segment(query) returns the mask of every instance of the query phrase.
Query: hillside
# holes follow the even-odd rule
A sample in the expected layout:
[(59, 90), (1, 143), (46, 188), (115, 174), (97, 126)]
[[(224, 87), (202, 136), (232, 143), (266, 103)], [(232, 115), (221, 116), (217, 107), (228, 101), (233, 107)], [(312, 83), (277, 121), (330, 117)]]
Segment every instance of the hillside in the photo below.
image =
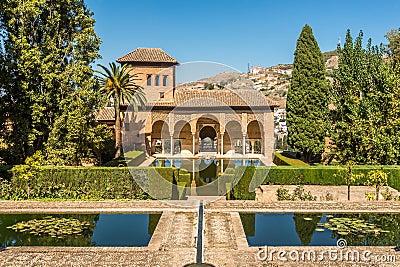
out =
[[(293, 64), (278, 64), (278, 65), (265, 68), (260, 66), (252, 66), (248, 73), (228, 72), (224, 72), (211, 77), (205, 78), (195, 82), (181, 84), (177, 85), (177, 89), (206, 89), (210, 90), (224, 87), (232, 89), (246, 88), (247, 89), (254, 89), (262, 92), (273, 100), (278, 102), (281, 107), (285, 107), (287, 93), (290, 86), (290, 81), (292, 76)], [(336, 50), (325, 52), (323, 54), (325, 60), (328, 76), (332, 73), (332, 70), (338, 68), (338, 55)]]

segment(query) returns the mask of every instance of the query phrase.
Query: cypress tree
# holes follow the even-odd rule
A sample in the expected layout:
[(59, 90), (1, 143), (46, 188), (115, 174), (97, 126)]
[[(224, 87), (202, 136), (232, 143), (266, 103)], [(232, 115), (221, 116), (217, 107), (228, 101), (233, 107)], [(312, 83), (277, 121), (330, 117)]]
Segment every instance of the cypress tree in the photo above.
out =
[(288, 92), (287, 101), (288, 142), (291, 147), (302, 152), (307, 162), (311, 162), (311, 155), (324, 152), (325, 146), (325, 137), (327, 136), (328, 124), (328, 95), (329, 85), (326, 76), (326, 72), (324, 59), (317, 42), (309, 25), (305, 25), (297, 41), (296, 49), (294, 55), (294, 65), (292, 75), (291, 86)]

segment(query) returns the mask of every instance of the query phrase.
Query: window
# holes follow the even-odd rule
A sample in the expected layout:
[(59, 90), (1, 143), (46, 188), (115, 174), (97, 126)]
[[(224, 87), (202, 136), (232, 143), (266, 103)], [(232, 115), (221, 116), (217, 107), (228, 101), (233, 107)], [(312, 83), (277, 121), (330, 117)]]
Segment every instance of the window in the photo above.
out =
[(124, 123), (124, 129), (125, 131), (129, 131), (129, 123)]
[(168, 86), (168, 75), (164, 75), (163, 78), (163, 86)]
[(164, 92), (160, 92), (160, 98), (164, 98), (165, 93)]
[(160, 77), (161, 76), (157, 75), (155, 77), (155, 86), (160, 86)]
[(147, 75), (147, 86), (152, 86), (152, 78), (151, 80), (152, 76), (151, 75)]

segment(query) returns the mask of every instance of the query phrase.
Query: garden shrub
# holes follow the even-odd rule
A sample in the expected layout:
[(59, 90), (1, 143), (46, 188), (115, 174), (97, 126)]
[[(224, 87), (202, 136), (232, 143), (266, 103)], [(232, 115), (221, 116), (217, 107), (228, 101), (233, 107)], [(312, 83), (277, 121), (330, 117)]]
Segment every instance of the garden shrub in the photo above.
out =
[[(255, 199), (255, 192), (250, 192), (249, 187), (254, 174), (255, 180), (263, 182), (260, 184), (275, 185), (296, 185), (300, 184), (307, 185), (330, 185), (334, 186), (341, 185), (346, 185), (346, 181), (343, 177), (343, 171), (337, 166), (307, 166), (302, 167), (298, 166), (273, 166), (271, 167), (264, 166), (260, 167), (235, 167), (235, 180), (240, 179), (239, 181), (233, 189), (235, 199)], [(373, 170), (382, 170), (388, 173), (388, 185), (396, 190), (400, 190), (400, 166), (355, 166), (353, 172), (356, 174), (363, 174), (363, 177), (367, 177), (369, 172)], [(352, 183), (352, 185), (364, 185), (364, 180), (360, 179)]]
[[(172, 182), (173, 176), (177, 174), (177, 170), (173, 168), (131, 167), (132, 168), (122, 167), (118, 168), (108, 167), (60, 167), (46, 166), (40, 168), (40, 172), (29, 180), (30, 185), (29, 187), (30, 199), (41, 198), (77, 199), (81, 200), (94, 199), (150, 199), (151, 197), (137, 184), (136, 179), (144, 178), (149, 183), (144, 186), (150, 186), (158, 191), (153, 193), (157, 196), (162, 196), (165, 198), (171, 198), (172, 190), (171, 184), (167, 183), (165, 187), (160, 186), (160, 182)], [(0, 198), (5, 199), (28, 199), (27, 184), (27, 179), (21, 179), (14, 174), (10, 182), (2, 181), (0, 188)], [(182, 177), (184, 183), (186, 184), (187, 177)]]

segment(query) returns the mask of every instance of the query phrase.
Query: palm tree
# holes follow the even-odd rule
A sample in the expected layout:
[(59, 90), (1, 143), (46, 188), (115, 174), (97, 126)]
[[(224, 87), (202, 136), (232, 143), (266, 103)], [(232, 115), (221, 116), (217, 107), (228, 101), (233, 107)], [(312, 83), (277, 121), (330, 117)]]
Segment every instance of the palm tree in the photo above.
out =
[(121, 156), (122, 145), (121, 120), (120, 111), (121, 105), (127, 101), (133, 106), (134, 112), (138, 112), (138, 107), (144, 107), (146, 101), (143, 88), (135, 83), (137, 75), (130, 75), (131, 68), (128, 64), (120, 65), (116, 65), (114, 62), (109, 64), (110, 67), (108, 68), (100, 64), (97, 65), (102, 68), (104, 72), (96, 70), (96, 73), (101, 74), (97, 77), (100, 87), (100, 91), (109, 103), (112, 97), (115, 113), (115, 149), (116, 147), (115, 159)]

